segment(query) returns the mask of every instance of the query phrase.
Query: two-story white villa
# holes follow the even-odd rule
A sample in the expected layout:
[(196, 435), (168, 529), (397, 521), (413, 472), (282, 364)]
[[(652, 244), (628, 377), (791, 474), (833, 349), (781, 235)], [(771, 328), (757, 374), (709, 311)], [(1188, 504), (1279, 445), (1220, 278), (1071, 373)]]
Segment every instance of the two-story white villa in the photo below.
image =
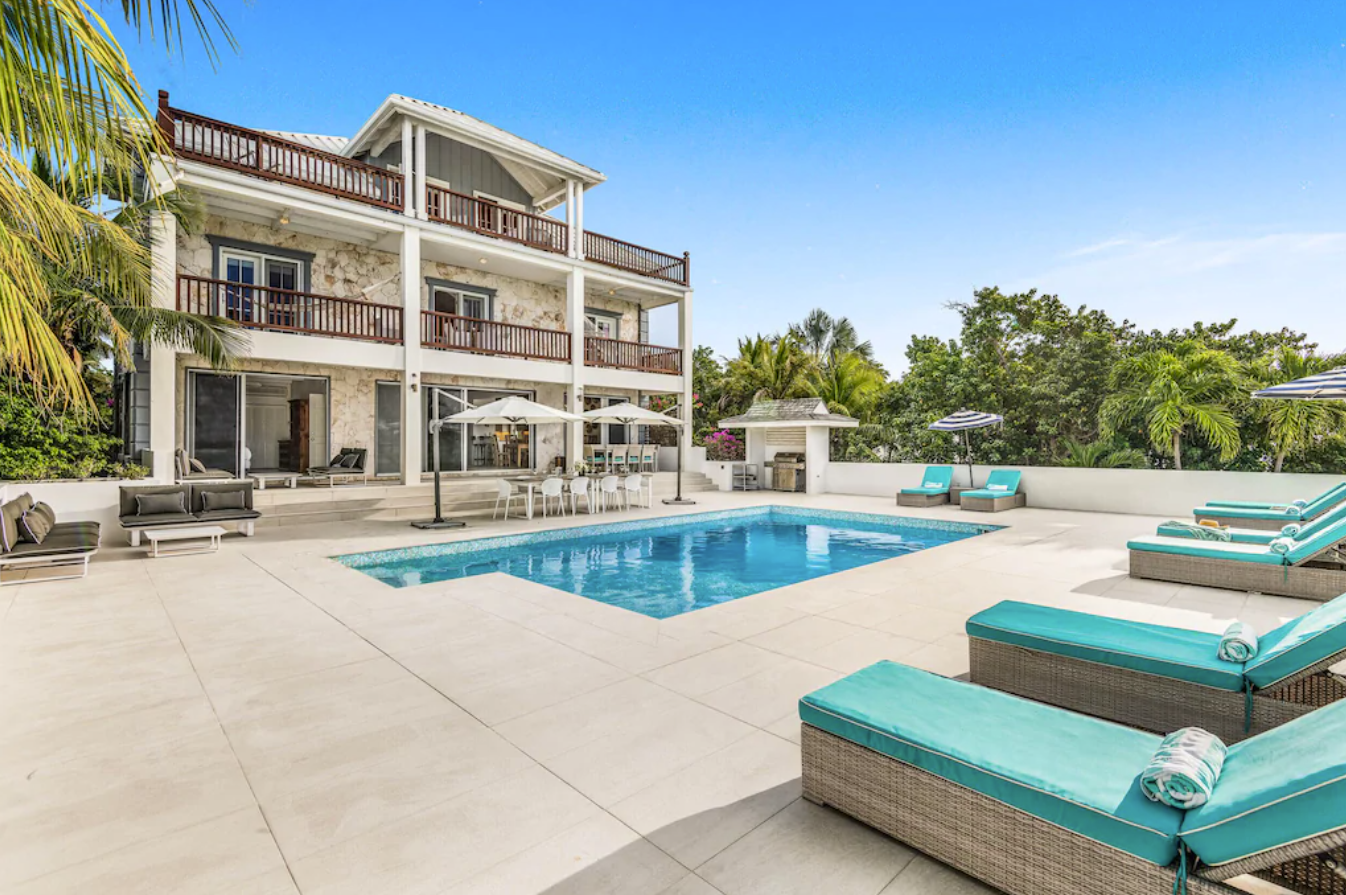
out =
[[(605, 179), (595, 170), (456, 110), (403, 96), (391, 95), (350, 138), (247, 129), (174, 108), (161, 91), (157, 123), (177, 154), (151, 175), (155, 190), (192, 189), (208, 214), (202, 234), (184, 234), (169, 214), (157, 215), (152, 230), (155, 301), (163, 306), (226, 317), (247, 328), (250, 350), (234, 372), (214, 372), (196, 356), (153, 347), (123, 383), (128, 454), (149, 458), (155, 476), (171, 481), (175, 450), (239, 475), (272, 470), (301, 471), (348, 447), (367, 449), (371, 474), (411, 485), (430, 468), (428, 421), (513, 393), (573, 412), (653, 394), (678, 395), (690, 407), (691, 297), (688, 254), (667, 254), (591, 231), (584, 216), (584, 193)], [(620, 443), (634, 434), (619, 426), (444, 427), (440, 435), (442, 469), (467, 473), (548, 468), (583, 457), (584, 444)], [(648, 311), (671, 303), (678, 306), (679, 343), (675, 348), (648, 344)]]

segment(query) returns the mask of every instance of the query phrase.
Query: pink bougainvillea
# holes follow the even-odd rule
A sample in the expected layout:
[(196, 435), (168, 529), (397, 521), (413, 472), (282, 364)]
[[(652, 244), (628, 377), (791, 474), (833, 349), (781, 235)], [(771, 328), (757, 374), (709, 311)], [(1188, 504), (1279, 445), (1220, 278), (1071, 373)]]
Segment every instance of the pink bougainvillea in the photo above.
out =
[(704, 444), (707, 450), (707, 459), (714, 461), (724, 461), (743, 460), (745, 456), (745, 445), (742, 439), (727, 431), (721, 430), (712, 433), (704, 438)]

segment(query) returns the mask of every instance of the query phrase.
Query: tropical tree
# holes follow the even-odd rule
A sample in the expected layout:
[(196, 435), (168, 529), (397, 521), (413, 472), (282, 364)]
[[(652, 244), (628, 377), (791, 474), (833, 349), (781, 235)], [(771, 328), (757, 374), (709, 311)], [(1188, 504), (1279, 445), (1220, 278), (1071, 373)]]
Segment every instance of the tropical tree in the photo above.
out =
[(856, 354), (832, 354), (825, 363), (813, 366), (806, 377), (810, 393), (824, 400), (831, 412), (849, 415), (867, 421), (886, 381), (882, 371)]
[(811, 311), (801, 323), (790, 326), (789, 333), (811, 357), (815, 363), (821, 364), (828, 356), (855, 355), (870, 363), (874, 362), (873, 347), (870, 341), (860, 341), (857, 330), (851, 321), (845, 317), (834, 318), (820, 308)]
[(1066, 438), (1062, 443), (1065, 453), (1059, 462), (1062, 467), (1085, 468), (1146, 468), (1148, 465), (1145, 453), (1139, 449), (1119, 446), (1115, 441), (1103, 440), (1085, 443)]
[(1172, 456), (1175, 469), (1182, 469), (1183, 438), (1194, 432), (1219, 451), (1222, 462), (1234, 458), (1240, 447), (1239, 426), (1231, 407), (1242, 383), (1239, 365), (1231, 355), (1190, 340), (1176, 344), (1171, 350), (1157, 349), (1121, 359), (1113, 369), (1110, 384), (1111, 392), (1102, 404), (1101, 417), (1104, 438), (1112, 438), (1129, 425), (1138, 423), (1156, 452)]
[(725, 393), (728, 398), (746, 402), (801, 397), (806, 390), (810, 360), (793, 335), (766, 338), (760, 335), (738, 340), (739, 355), (726, 363)]
[[(1346, 430), (1346, 402), (1328, 401), (1267, 399), (1252, 402), (1252, 417), (1260, 426), (1273, 451), (1273, 472), (1281, 472), (1286, 457), (1298, 453), (1328, 437)], [(1322, 373), (1346, 365), (1346, 355), (1318, 355), (1310, 351), (1301, 351), (1290, 345), (1283, 344), (1251, 365), (1250, 375), (1260, 389)]]
[[(0, 371), (23, 378), (43, 401), (88, 403), (80, 369), (46, 319), (53, 302), (51, 269), (63, 271), (72, 279), (99, 284), (101, 292), (121, 296), (130, 308), (148, 308), (149, 249), (122, 226), (90, 207), (69, 201), (68, 188), (83, 196), (129, 195), (138, 172), (149, 171), (154, 155), (166, 149), (141, 98), (141, 90), (125, 55), (104, 20), (86, 0), (4, 0), (5, 27), (0, 32), (0, 123), (7, 141), (0, 153)], [(197, 31), (213, 61), (216, 31), (234, 43), (212, 0), (121, 0), (121, 14), (135, 32), (163, 38), (167, 47), (182, 49), (183, 24)], [(57, 187), (37, 174), (37, 158), (47, 171), (60, 172)]]

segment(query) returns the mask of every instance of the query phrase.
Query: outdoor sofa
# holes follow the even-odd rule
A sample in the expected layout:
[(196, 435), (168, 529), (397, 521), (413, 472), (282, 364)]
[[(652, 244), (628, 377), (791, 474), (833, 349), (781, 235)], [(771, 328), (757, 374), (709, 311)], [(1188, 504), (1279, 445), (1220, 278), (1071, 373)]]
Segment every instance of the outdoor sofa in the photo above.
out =
[(901, 506), (916, 507), (926, 507), (949, 503), (953, 477), (953, 468), (949, 466), (931, 466), (926, 469), (920, 487), (906, 488), (900, 490), (896, 497), (897, 504)]
[(1346, 501), (1307, 522), (1290, 522), (1275, 530), (1235, 527), (1210, 528), (1210, 532), (1194, 531), (1194, 526), (1189, 523), (1166, 522), (1159, 525), (1156, 533), (1161, 536), (1203, 540), (1210, 539), (1221, 540), (1219, 533), (1227, 535), (1227, 540), (1236, 543), (1267, 545), (1276, 539), (1284, 537), (1297, 541), (1311, 537), (1319, 531), (1342, 520), (1346, 520)]
[(367, 482), (368, 476), (366, 466), (367, 450), (363, 448), (351, 448), (343, 447), (327, 466), (309, 467), (303, 479), (315, 482), (326, 481), (329, 487), (334, 486), (337, 480), (361, 479)]
[(225, 470), (208, 468), (198, 460), (188, 455), (185, 450), (180, 448), (175, 451), (175, 466), (176, 478), (178, 482), (209, 481), (233, 480), (237, 477)]
[(1160, 736), (890, 662), (877, 663), (801, 699), (803, 797), (842, 812), (1010, 895), (1171, 895), (1237, 895), (1224, 881), (1250, 873), (1298, 893), (1341, 893), (1346, 882), (1330, 868), (1339, 866), (1346, 843), (1346, 702), (1341, 702), (1231, 746), (1209, 802), (1186, 812), (1144, 798), (1137, 779), (1161, 742)]
[(1128, 541), (1130, 577), (1327, 601), (1346, 591), (1346, 559), (1341, 550), (1346, 537), (1346, 519), (1320, 528), (1309, 536), (1298, 539), (1280, 538), (1267, 545), (1172, 538), (1163, 536), (1143, 536)]
[(1300, 500), (1282, 504), (1265, 504), (1248, 502), (1214, 501), (1193, 510), (1196, 519), (1210, 521), (1220, 524), (1252, 529), (1277, 530), (1289, 523), (1303, 523), (1311, 520), (1346, 502), (1346, 482), (1337, 486), (1309, 500)]
[[(35, 502), (26, 492), (0, 506), (0, 585), (79, 578), (87, 575), (89, 561), (97, 554), (100, 543), (100, 525), (93, 521), (59, 522), (50, 505)], [(58, 573), (29, 580), (26, 575), (5, 580), (4, 572), (27, 572), (54, 568)], [(36, 528), (23, 517), (30, 514), (39, 518)]]
[(994, 512), (1026, 506), (1026, 497), (1019, 489), (1021, 472), (1009, 470), (993, 470), (989, 475), (985, 486), (979, 489), (962, 491), (959, 497), (960, 507), (964, 510), (983, 512)]
[(141, 532), (148, 529), (236, 523), (238, 532), (249, 537), (254, 534), (255, 520), (263, 515), (253, 505), (253, 483), (249, 481), (201, 482), (173, 485), (122, 486), (119, 490), (119, 524), (127, 532), (131, 547), (140, 546)]
[(1246, 663), (1225, 662), (1217, 657), (1220, 635), (1101, 616), (1014, 601), (1003, 601), (971, 617), (966, 624), (973, 682), (1027, 698), (1163, 734), (1185, 726), (1198, 726), (1230, 743), (1280, 725), (1346, 697), (1346, 685), (1326, 669), (1346, 658), (1346, 598), (1345, 594), (1260, 636), (1257, 654)]

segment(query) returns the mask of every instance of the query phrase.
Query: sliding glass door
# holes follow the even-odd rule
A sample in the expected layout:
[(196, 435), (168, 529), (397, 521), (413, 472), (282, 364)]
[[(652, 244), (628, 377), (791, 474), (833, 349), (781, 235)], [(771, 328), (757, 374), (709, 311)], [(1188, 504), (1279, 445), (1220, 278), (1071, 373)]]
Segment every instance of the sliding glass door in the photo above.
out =
[[(532, 426), (450, 424), (443, 427), (439, 433), (440, 451), (440, 469), (447, 472), (496, 470), (509, 471), (527, 471), (533, 468), (534, 431)], [(484, 390), (428, 386), (425, 390), (426, 400), (425, 414), (427, 421), (446, 418), (471, 407), (477, 407), (512, 395), (533, 399), (533, 392)], [(433, 436), (427, 433), (424, 470), (433, 470)]]
[(224, 375), (213, 372), (190, 370), (187, 377), (186, 445), (189, 456), (208, 468), (223, 470), (237, 476), (266, 472), (299, 472), (327, 463), (331, 455), (329, 385), (326, 378), (255, 373)]
[(375, 400), (376, 413), (375, 458), (375, 475), (395, 475), (401, 472), (402, 386), (400, 382), (381, 381), (376, 383)]
[(189, 435), (188, 454), (207, 468), (223, 470), (235, 475), (240, 475), (241, 414), (242, 396), (241, 390), (242, 378), (237, 376), (193, 372), (190, 377), (191, 389), (189, 397), (188, 423)]

